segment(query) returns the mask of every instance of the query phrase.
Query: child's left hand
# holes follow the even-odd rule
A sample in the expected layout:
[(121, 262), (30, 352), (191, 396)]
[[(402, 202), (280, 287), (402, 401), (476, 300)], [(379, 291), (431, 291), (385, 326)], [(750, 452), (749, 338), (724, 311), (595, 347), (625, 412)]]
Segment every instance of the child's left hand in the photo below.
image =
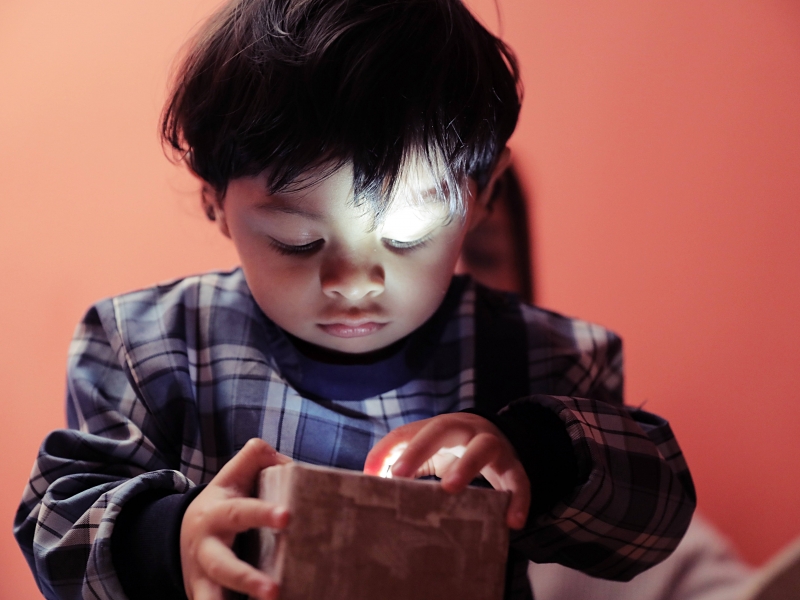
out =
[(440, 478), (442, 487), (451, 494), (462, 490), (480, 473), (495, 489), (512, 492), (506, 518), (507, 525), (513, 529), (521, 529), (526, 522), (530, 503), (530, 482), (509, 441), (493, 423), (483, 417), (469, 413), (449, 413), (404, 425), (390, 432), (372, 448), (366, 460), (364, 471), (374, 475), (379, 474), (386, 458), (399, 449), (401, 453), (390, 469), (392, 477), (406, 477), (434, 475)]

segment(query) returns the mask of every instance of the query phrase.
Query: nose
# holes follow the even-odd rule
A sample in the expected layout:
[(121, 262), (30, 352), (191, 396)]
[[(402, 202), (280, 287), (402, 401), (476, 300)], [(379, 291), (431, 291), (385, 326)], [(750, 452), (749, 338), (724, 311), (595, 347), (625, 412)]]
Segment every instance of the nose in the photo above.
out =
[(385, 281), (385, 275), (383, 267), (375, 261), (371, 261), (368, 257), (339, 254), (324, 262), (321, 268), (320, 277), (323, 293), (331, 298), (342, 297), (350, 301), (357, 301), (364, 298), (377, 296), (384, 291)]

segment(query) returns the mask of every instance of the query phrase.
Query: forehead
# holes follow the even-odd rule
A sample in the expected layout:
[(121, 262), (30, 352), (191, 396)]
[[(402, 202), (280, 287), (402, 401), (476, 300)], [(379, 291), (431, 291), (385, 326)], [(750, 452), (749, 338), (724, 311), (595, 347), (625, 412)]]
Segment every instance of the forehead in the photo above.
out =
[(443, 208), (450, 215), (453, 203), (452, 192), (444, 174), (435, 166), (428, 165), (423, 161), (412, 161), (401, 173), (389, 193), (355, 198), (352, 165), (346, 164), (335, 170), (323, 167), (310, 171), (287, 188), (273, 193), (268, 192), (268, 175), (263, 173), (255, 179), (261, 187), (260, 207), (271, 212), (297, 215), (314, 220), (320, 220), (347, 207), (347, 212), (355, 210), (366, 215), (373, 214), (377, 222), (394, 213), (411, 209), (441, 214)]

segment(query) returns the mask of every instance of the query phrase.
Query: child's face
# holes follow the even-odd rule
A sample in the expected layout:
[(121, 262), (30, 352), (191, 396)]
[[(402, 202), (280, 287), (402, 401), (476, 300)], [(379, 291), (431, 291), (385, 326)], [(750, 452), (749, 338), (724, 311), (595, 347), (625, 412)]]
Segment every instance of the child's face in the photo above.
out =
[[(234, 242), (250, 289), (263, 312), (281, 327), (302, 340), (330, 349), (350, 353), (363, 353), (383, 348), (414, 331), (435, 312), (447, 291), (465, 233), (481, 214), (481, 202), (471, 181), (463, 192), (468, 209), (466, 219), (448, 218), (447, 206), (435, 198), (431, 176), (414, 173), (404, 179), (384, 221), (374, 228), (372, 214), (352, 205), (352, 170), (344, 168), (306, 190), (268, 195), (265, 175), (231, 180), (223, 202), (215, 205), (216, 218), (222, 232)], [(414, 202), (414, 198), (429, 196), (427, 203)]]

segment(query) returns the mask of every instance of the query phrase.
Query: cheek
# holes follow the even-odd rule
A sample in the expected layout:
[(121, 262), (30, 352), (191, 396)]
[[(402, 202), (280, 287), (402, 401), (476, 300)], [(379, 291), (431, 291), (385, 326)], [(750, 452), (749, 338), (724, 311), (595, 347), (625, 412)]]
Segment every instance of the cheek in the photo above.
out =
[(269, 248), (259, 248), (261, 252), (239, 252), (241, 263), (246, 279), (256, 301), (265, 314), (284, 327), (286, 319), (296, 320), (316, 304), (319, 294), (319, 281), (318, 268), (314, 262), (293, 260), (279, 255)]
[(445, 277), (449, 280), (452, 275), (461, 252), (461, 249), (466, 231), (462, 226), (452, 231), (444, 239), (441, 247), (436, 257), (432, 262), (431, 266), (431, 270), (436, 272), (439, 277)]
[(457, 251), (449, 251), (439, 255), (437, 260), (426, 267), (425, 272), (425, 277), (430, 283), (434, 283), (448, 287), (456, 266), (459, 254)]
[(394, 290), (401, 295), (411, 304), (419, 305), (422, 310), (436, 307), (443, 297), (450, 284), (459, 255), (461, 235), (451, 235), (435, 248), (431, 248), (431, 252), (423, 254), (411, 260), (400, 262), (399, 271), (395, 272), (397, 286)]
[(302, 309), (302, 304), (309, 301), (309, 295), (320, 290), (318, 269), (306, 264), (293, 264), (289, 261), (267, 257), (260, 264), (251, 264), (250, 274), (245, 267), (249, 282), (252, 279), (262, 297), (283, 301), (294, 306), (286, 307), (290, 310), (298, 311)]
[(302, 276), (297, 269), (284, 269), (269, 271), (259, 270), (251, 274), (245, 267), (245, 275), (255, 300), (265, 315), (282, 328), (302, 337), (303, 325), (312, 322), (319, 309), (319, 303), (320, 295), (317, 286), (310, 285), (308, 278)]

